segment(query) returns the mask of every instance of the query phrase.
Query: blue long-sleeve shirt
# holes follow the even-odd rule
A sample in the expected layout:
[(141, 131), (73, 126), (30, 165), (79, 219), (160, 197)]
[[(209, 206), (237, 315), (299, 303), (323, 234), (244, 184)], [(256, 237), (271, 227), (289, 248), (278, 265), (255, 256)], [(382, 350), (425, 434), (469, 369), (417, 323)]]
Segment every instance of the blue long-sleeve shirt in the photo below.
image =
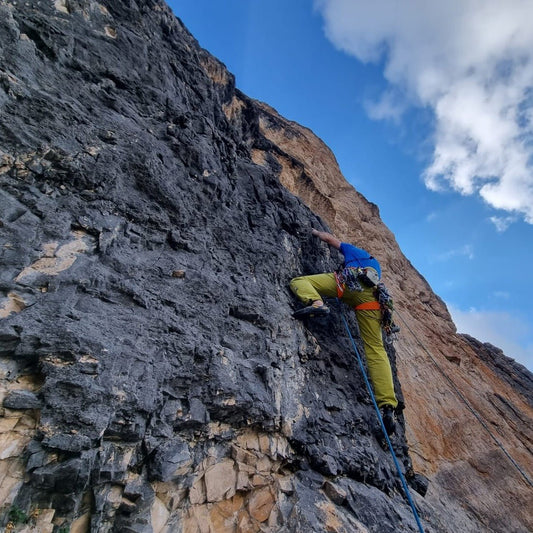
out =
[(345, 261), (345, 267), (373, 267), (376, 271), (381, 279), (381, 268), (378, 261), (366, 251), (348, 243), (341, 243), (340, 250), (344, 257)]

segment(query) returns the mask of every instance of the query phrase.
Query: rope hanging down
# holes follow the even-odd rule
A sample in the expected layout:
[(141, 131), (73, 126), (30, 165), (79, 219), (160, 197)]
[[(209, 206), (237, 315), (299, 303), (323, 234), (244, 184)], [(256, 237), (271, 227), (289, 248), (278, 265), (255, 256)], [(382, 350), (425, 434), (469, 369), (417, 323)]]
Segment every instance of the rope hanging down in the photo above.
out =
[(453, 390), (460, 399), (472, 413), (482, 426), (489, 434), (492, 439), (503, 452), (516, 469), (523, 477), (530, 486), (533, 487), (533, 483), (525, 472), (507, 451), (503, 445), (494, 435), (490, 429), (478, 413), (477, 413), (457, 387), (453, 381), (441, 367), (422, 342), (418, 338), (401, 315), (397, 310), (396, 312), (413, 337), (427, 354), (440, 372), (448, 382)]
[(366, 386), (371, 398), (381, 426), (382, 431), (385, 437), (387, 444), (392, 456), (402, 484), (405, 493), (417, 524), (420, 533), (425, 533), (404, 476), (388, 435), (378, 406), (370, 383), (365, 370), (361, 356), (352, 335), (346, 319), (339, 299), (337, 299), (339, 306), (339, 310), (346, 330), (351, 342), (359, 364)]

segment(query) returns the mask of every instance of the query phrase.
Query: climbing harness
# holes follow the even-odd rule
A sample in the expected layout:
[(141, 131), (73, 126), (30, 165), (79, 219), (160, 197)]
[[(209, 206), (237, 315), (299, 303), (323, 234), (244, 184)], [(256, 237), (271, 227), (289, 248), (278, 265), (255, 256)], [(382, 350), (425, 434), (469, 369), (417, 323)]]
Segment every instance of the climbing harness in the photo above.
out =
[(376, 400), (360, 354), (352, 335), (345, 316), (342, 309), (342, 305), (339, 298), (337, 300), (341, 317), (357, 358), (367, 389), (369, 393), (380, 423), (382, 431), (385, 437), (387, 444), (392, 456), (406, 496), (411, 508), (420, 533), (424, 533), (424, 530), (410, 492), (406, 481), (386, 430), (381, 413)]
[(481, 416), (477, 413), (457, 387), (453, 381), (441, 367), (423, 343), (419, 339), (399, 312), (398, 315), (403, 323), (414, 338), (430, 358), (437, 368), (447, 381), (454, 392), (472, 413), (493, 440), (506, 456), (516, 469), (523, 477), (530, 486), (533, 487), (533, 482), (525, 472), (509, 453), (498, 439), (494, 435), (488, 426), (484, 421)]
[(354, 310), (380, 310), (381, 308), (381, 304), (376, 300), (372, 301), (366, 302), (354, 306)]
[(362, 292), (365, 286), (374, 288), (374, 293), (375, 301), (365, 302), (354, 307), (354, 311), (363, 310), (381, 310), (381, 327), (383, 331), (386, 344), (390, 345), (397, 339), (397, 335), (400, 329), (393, 321), (393, 315), (394, 305), (393, 300), (384, 283), (379, 281), (379, 277), (375, 269), (368, 267), (364, 268), (360, 267), (340, 267), (334, 274), (337, 286), (337, 297), (341, 299), (346, 288), (352, 291)]

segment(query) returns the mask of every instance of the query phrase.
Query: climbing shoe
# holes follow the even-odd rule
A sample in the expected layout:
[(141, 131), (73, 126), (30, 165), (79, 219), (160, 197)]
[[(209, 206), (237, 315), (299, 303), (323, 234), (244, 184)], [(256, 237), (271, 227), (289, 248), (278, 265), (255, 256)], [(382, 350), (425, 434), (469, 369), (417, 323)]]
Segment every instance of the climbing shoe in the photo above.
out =
[(330, 313), (330, 309), (326, 305), (316, 306), (311, 305), (303, 308), (293, 313), (293, 318), (300, 319), (309, 318), (328, 315)]
[(396, 430), (396, 425), (394, 409), (391, 405), (386, 405), (381, 408), (381, 413), (384, 425), (388, 435), (390, 436), (394, 434)]

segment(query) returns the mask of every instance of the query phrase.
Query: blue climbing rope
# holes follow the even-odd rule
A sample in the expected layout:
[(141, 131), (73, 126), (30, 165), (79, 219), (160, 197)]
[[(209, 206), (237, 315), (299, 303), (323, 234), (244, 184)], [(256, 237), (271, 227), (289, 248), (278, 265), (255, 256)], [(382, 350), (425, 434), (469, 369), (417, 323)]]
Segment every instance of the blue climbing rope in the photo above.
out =
[(350, 339), (360, 367), (365, 383), (370, 395), (376, 412), (389, 449), (391, 453), (405, 493), (416, 521), (420, 533), (425, 533), (404, 476), (388, 435), (372, 388), (366, 372), (364, 366), (361, 356), (352, 335), (341, 305), (339, 299), (337, 299), (341, 316), (346, 330)]

